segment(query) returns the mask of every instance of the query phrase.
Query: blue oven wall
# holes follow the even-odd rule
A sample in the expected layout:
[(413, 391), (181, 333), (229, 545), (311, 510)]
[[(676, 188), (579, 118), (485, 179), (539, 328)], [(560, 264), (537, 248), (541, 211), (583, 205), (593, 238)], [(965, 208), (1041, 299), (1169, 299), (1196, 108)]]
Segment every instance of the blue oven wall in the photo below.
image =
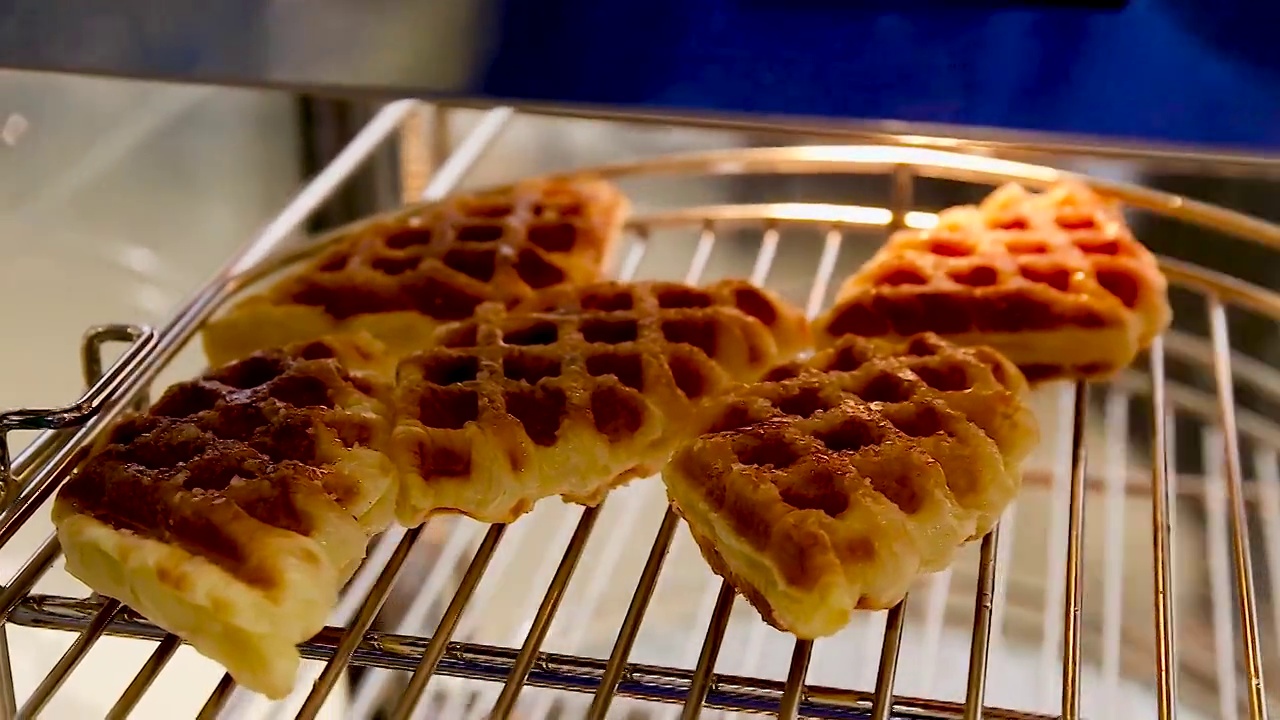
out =
[(1205, 144), (1280, 149), (1280, 53), (1274, 45), (1280, 4), (1266, 1), (1136, 0), (1117, 11), (1069, 9), (993, 9), (983, 2), (836, 2), (832, 0), (571, 0), (507, 0), (502, 23), (502, 40), (483, 83), (486, 93), (501, 96), (671, 108), (960, 124)]
[(405, 0), (166, 0), (0, 0), (0, 66), (312, 89), (341, 94), (373, 90), (384, 96), (456, 97), (609, 106), (620, 109), (713, 111), (945, 123), (1280, 151), (1280, 56), (1272, 36), (1280, 21), (1280, 3), (1273, 0), (1128, 0), (1119, 11), (1051, 8), (1026, 0)]

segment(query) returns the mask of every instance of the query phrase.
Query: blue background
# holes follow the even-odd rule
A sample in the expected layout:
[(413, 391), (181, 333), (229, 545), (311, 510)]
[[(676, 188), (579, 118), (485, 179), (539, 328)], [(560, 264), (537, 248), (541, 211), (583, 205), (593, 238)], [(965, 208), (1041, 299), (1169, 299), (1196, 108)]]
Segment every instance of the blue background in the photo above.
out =
[(737, 0), (507, 0), (501, 22), (503, 41), (481, 83), (484, 95), (649, 107), (934, 122), (1221, 145), (1280, 148), (1280, 55), (1274, 31), (1280, 26), (1280, 2), (1134, 0), (1121, 10), (990, 8), (979, 2), (869, 2)]
[(0, 0), (0, 66), (310, 89), (341, 94), (373, 90), (385, 97), (418, 96), (596, 105), (635, 110), (684, 110), (908, 121), (1019, 129), (1280, 151), (1280, 0), (1130, 0), (1117, 10), (1058, 8), (1014, 0), (305, 0), (112, 0)]

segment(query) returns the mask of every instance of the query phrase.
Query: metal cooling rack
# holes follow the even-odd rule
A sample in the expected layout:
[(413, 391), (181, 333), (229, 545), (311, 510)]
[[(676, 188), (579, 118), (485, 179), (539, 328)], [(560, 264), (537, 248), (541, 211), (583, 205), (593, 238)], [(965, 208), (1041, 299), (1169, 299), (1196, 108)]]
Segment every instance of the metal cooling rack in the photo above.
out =
[[(676, 536), (677, 516), (656, 506), (662, 516), (607, 658), (541, 650), (592, 536), (608, 536), (611, 528), (596, 528), (605, 507), (562, 509), (564, 549), (535, 608), (508, 646), (453, 640), (503, 542), (521, 531), (527, 520), (511, 526), (460, 522), (448, 527), (443, 553), (465, 558), (462, 576), (448, 581), (431, 572), (399, 626), (406, 631), (370, 630), (415, 545), (428, 537), (435, 522), (410, 530), (391, 530), (374, 543), (334, 615), (333, 624), (300, 648), (324, 667), (299, 688), (299, 718), (313, 718), (352, 664), (375, 669), (355, 686), (352, 717), (373, 712), (393, 676), (409, 679), (381, 712), (388, 718), (432, 716), (422, 708), (449, 693), (453, 677), (489, 682), (467, 693), (471, 717), (622, 717), (622, 707), (676, 708), (684, 719), (706, 710), (777, 714), (783, 717), (1033, 719), (1056, 715), (984, 707), (993, 627), (1005, 621), (1009, 543), (1000, 544), (1001, 527), (981, 541), (975, 570), (968, 663), (962, 699), (929, 699), (894, 692), (908, 602), (879, 615), (883, 629), (873, 682), (860, 690), (807, 683), (815, 644), (794, 641), (784, 680), (716, 670), (734, 607), (734, 593), (726, 584), (713, 585), (695, 633), (690, 668), (629, 661)], [(1260, 516), (1270, 583), (1280, 582), (1280, 428), (1276, 420), (1236, 410), (1236, 385), (1280, 397), (1280, 372), (1232, 351), (1227, 329), (1227, 308), (1243, 309), (1280, 320), (1280, 294), (1170, 258), (1160, 259), (1172, 284), (1202, 295), (1210, 329), (1208, 339), (1175, 332), (1156, 342), (1145, 360), (1145, 372), (1136, 369), (1093, 391), (1104, 396), (1104, 430), (1127, 436), (1127, 408), (1133, 402), (1148, 408), (1152, 423), (1150, 473), (1111, 472), (1101, 479), (1086, 470), (1087, 387), (1062, 387), (1059, 420), (1065, 441), (1048, 471), (1028, 473), (1027, 485), (1049, 485), (1066, 510), (1051, 539), (1061, 551), (1060, 573), (1052, 574), (1043, 621), (1042, 661), (1061, 653), (1061, 717), (1079, 718), (1082, 684), (1083, 588), (1086, 497), (1104, 496), (1109, 533), (1116, 520), (1113, 510), (1127, 496), (1146, 496), (1151, 500), (1154, 648), (1143, 661), (1149, 667), (1159, 718), (1173, 718), (1179, 710), (1178, 678), (1189, 662), (1175, 651), (1171, 526), (1178, 497), (1192, 497), (1204, 503), (1214, 598), (1211, 668), (1220, 714), (1266, 718), (1270, 699), (1263, 685), (1263, 648), (1247, 516)], [(806, 228), (821, 234), (821, 249), (806, 309), (816, 314), (833, 290), (833, 275), (847, 234), (929, 226), (935, 215), (914, 209), (913, 187), (917, 177), (948, 179), (989, 185), (1015, 179), (1036, 187), (1064, 174), (1047, 167), (903, 146), (798, 147), (692, 153), (594, 169), (593, 172), (618, 179), (655, 175), (868, 174), (887, 176), (891, 195), (887, 208), (813, 203), (726, 205), (669, 210), (633, 218), (616, 273), (622, 278), (634, 277), (659, 231), (679, 231), (696, 242), (686, 281), (700, 281), (720, 237), (745, 227), (760, 239), (750, 279), (766, 285), (786, 229)], [(389, 105), (160, 331), (119, 325), (90, 331), (84, 348), (86, 378), (91, 388), (75, 406), (0, 414), (0, 430), (49, 429), (10, 463), (1, 455), (5, 512), (0, 516), (0, 547), (8, 543), (54, 492), (97, 434), (130, 405), (143, 402), (154, 378), (228, 297), (295, 257), (314, 251), (322, 243), (292, 244), (296, 228), (422, 106), (407, 100)], [(157, 642), (151, 654), (109, 716), (126, 717), (158, 677), (181, 643), (114, 600), (33, 595), (32, 588), (60, 554), (53, 536), (0, 591), (0, 618), (14, 625), (54, 628), (79, 634), (39, 687), (27, 698), (15, 698), (4, 623), (0, 623), (0, 716), (34, 718), (103, 635), (116, 635)], [(1089, 181), (1134, 208), (1280, 249), (1280, 227), (1213, 206), (1125, 184)], [(423, 195), (436, 199), (455, 187), (516, 114), (508, 107), (490, 111), (434, 172)], [(1201, 418), (1204, 445), (1212, 459), (1202, 478), (1179, 476), (1171, 467), (1169, 419), (1177, 415)], [(247, 700), (225, 675), (200, 712), (200, 717), (237, 716)], [(1166, 381), (1166, 356), (1211, 372), (1215, 394)], [(1116, 611), (1106, 613), (1103, 623), (1103, 667), (1113, 682), (1120, 675), (1120, 630)], [(922, 600), (936, 636), (946, 602), (937, 602), (934, 588), (952, 582), (951, 571), (936, 576)], [(130, 342), (121, 358), (103, 372), (100, 348), (107, 342)], [(429, 635), (413, 632), (438, 599), (438, 619)], [(1253, 477), (1247, 483), (1241, 456), (1241, 439), (1252, 449)], [(1124, 566), (1109, 554), (1104, 567), (1110, 588)], [(537, 694), (534, 713), (518, 702)], [(1011, 533), (1012, 513), (1001, 524)]]

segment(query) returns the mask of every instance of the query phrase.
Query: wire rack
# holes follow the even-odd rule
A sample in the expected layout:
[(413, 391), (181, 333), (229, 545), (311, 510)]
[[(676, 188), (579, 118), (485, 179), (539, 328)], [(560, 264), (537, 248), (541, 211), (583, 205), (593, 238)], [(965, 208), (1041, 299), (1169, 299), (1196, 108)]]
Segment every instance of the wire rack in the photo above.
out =
[[(1263, 682), (1265, 618), (1260, 617), (1249, 521), (1260, 527), (1268, 582), (1280, 583), (1280, 428), (1275, 419), (1237, 409), (1236, 387), (1280, 398), (1280, 371), (1232, 351), (1227, 320), (1229, 308), (1280, 320), (1280, 293), (1172, 259), (1160, 258), (1171, 284), (1202, 296), (1209, 329), (1208, 338), (1173, 331), (1155, 343), (1140, 365), (1104, 387), (1068, 386), (1049, 390), (1045, 457), (1028, 471), (1026, 483), (1049, 500), (1047, 517), (1014, 507), (967, 561), (922, 582), (902, 604), (884, 613), (864, 613), (841, 646), (855, 648), (862, 669), (855, 673), (847, 657), (824, 663), (827, 644), (788, 640), (738, 608), (732, 588), (707, 574), (696, 592), (660, 588), (672, 556), (691, 552), (654, 482), (631, 484), (594, 509), (548, 503), (510, 527), (448, 518), (378, 537), (325, 630), (300, 648), (313, 663), (292, 700), (273, 707), (275, 716), (316, 717), (337, 687), (346, 693), (344, 717), (697, 717), (703, 711), (829, 718), (1078, 718), (1083, 694), (1102, 697), (1100, 715), (1169, 718), (1203, 709), (1189, 685), (1208, 684), (1206, 716), (1266, 718), (1270, 699)], [(637, 277), (652, 247), (681, 239), (693, 245), (684, 280), (702, 281), (720, 240), (750, 237), (757, 247), (747, 275), (766, 285), (793, 232), (810, 233), (821, 244), (804, 306), (815, 315), (831, 297), (842, 252), (854, 235), (929, 226), (937, 217), (915, 205), (917, 177), (990, 185), (1014, 179), (1036, 187), (1065, 175), (1054, 168), (902, 146), (826, 146), (714, 151), (594, 168), (593, 173), (619, 179), (698, 175), (857, 174), (887, 177), (887, 207), (816, 203), (730, 204), (642, 213), (631, 222), (614, 270), (621, 279)], [(152, 382), (217, 308), (240, 290), (324, 243), (293, 241), (295, 231), (390, 135), (420, 117), (421, 104), (404, 100), (385, 107), (338, 157), (159, 330), (121, 325), (92, 329), (83, 344), (87, 393), (71, 407), (0, 414), (0, 430), (45, 429), (17, 458), (0, 455), (5, 508), (0, 520), (1, 548), (43, 507), (98, 433), (128, 408), (144, 404)], [(53, 596), (32, 591), (60, 554), (51, 535), (0, 593), (0, 717), (35, 718), (104, 634), (153, 641), (153, 652), (120, 696), (109, 717), (128, 717), (182, 643), (110, 598)], [(1048, 539), (1047, 566), (1038, 651), (1043, 701), (1037, 708), (992, 707), (991, 658), (1009, 624), (1037, 622), (1021, 616), (1008, 573), (1015, 521)], [(1174, 519), (1180, 502), (1189, 498), (1204, 510), (1211, 607), (1207, 632), (1184, 632), (1186, 613), (1176, 614)], [(1280, 227), (1233, 212), (1135, 186), (1089, 180), (1129, 206), (1280, 250)], [(30, 696), (16, 698), (6, 631), (8, 624), (76, 632), (75, 641)], [(457, 185), (513, 118), (512, 108), (490, 110), (430, 175), (422, 197), (439, 198)], [(896, 685), (904, 637), (924, 638), (913, 664), (950, 679), (956, 693), (906, 693)], [(1179, 473), (1172, 464), (1173, 417), (1198, 418), (1207, 459), (1202, 474)], [(1119, 594), (1122, 575), (1150, 576), (1148, 633), (1131, 643)], [(426, 547), (435, 559), (392, 622), (374, 626), (407, 563)], [(1085, 512), (1105, 525), (1101, 601), (1086, 603)], [(199, 713), (201, 718), (239, 717), (261, 702), (223, 676)], [(669, 643), (654, 662), (637, 662), (638, 642), (663, 603), (687, 611), (682, 630), (655, 629)], [(1149, 563), (1135, 563), (1122, 551), (1126, 503), (1150, 507)], [(1152, 705), (1137, 715), (1117, 710), (1118, 686), (1132, 676), (1152, 688)], [(1149, 420), (1150, 456), (1135, 470), (1128, 444), (1132, 414)], [(1167, 381), (1166, 357), (1202, 369), (1214, 392)], [(497, 623), (494, 595), (512, 594), (519, 586), (527, 597), (490, 643), (482, 630)], [(964, 658), (940, 662), (940, 640), (963, 616)], [(543, 568), (522, 575), (510, 548), (543, 543)], [(1089, 428), (1100, 429), (1103, 473), (1088, 469)], [(606, 644), (592, 648), (592, 618), (607, 617)], [(103, 347), (127, 342), (117, 361), (104, 369)], [(1097, 635), (1098, 643), (1099, 673), (1081, 657)], [(352, 664), (370, 669), (352, 684), (346, 673)], [(1103, 607), (1099, 629), (1087, 610)]]

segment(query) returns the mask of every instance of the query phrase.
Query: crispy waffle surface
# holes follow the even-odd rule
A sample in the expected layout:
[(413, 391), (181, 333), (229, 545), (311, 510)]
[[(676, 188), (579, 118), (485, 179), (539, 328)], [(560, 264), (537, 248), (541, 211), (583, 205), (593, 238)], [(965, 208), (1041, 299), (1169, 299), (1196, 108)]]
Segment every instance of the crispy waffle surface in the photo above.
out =
[(540, 499), (557, 495), (570, 502), (594, 506), (617, 484), (654, 473), (665, 463), (677, 442), (692, 436), (699, 408), (738, 381), (751, 381), (807, 344), (808, 330), (803, 314), (775, 296), (740, 281), (727, 281), (705, 288), (659, 282), (626, 284), (606, 281), (556, 292), (539, 310), (508, 311), (496, 304), (482, 306), (475, 319), (440, 328), (435, 339), (438, 347), (406, 358), (399, 366), (393, 451), (402, 479), (398, 518), (411, 526), (434, 512), (458, 512), (487, 522), (510, 522)]
[(1166, 282), (1153, 255), (1133, 237), (1116, 204), (1104, 199), (1082, 184), (1068, 180), (1034, 194), (1013, 183), (997, 189), (979, 205), (950, 208), (940, 213), (936, 228), (901, 230), (840, 288), (834, 307), (818, 321), (816, 333), (821, 344), (847, 334), (869, 337), (903, 337), (925, 331), (937, 332), (960, 344), (994, 346), (1016, 363), (1030, 381), (1105, 378), (1128, 365), (1171, 321)]
[(992, 349), (958, 347), (930, 333), (894, 342), (845, 337), (807, 361), (784, 364), (768, 374), (763, 382), (746, 385), (717, 402), (703, 418), (705, 433), (678, 448), (662, 474), (670, 497), (712, 569), (731, 583), (772, 626), (807, 639), (832, 635), (846, 625), (855, 609), (886, 609), (900, 601), (919, 574), (946, 568), (960, 546), (989, 532), (1021, 486), (1019, 466), (1038, 440), (1037, 425), (1023, 398), (1028, 385), (1016, 367)]
[(630, 203), (610, 182), (592, 179), (527, 180), (501, 190), (464, 194), (364, 222), (342, 232), (332, 247), (265, 290), (240, 302), (204, 327), (202, 343), (212, 367), (258, 351), (350, 330), (368, 331), (397, 355), (420, 349), (439, 324), (468, 318), (481, 303), (493, 301), (515, 304), (554, 286), (596, 281), (626, 218)]
[(363, 558), (368, 540), (392, 521), (397, 487), (394, 465), (383, 452), (391, 433), (388, 386), (347, 366), (374, 365), (383, 348), (366, 336), (321, 339), (281, 350), (258, 353), (197, 379), (172, 386), (148, 412), (124, 420), (57, 494), (53, 515), (68, 571), (98, 592), (120, 600), (224, 665), (239, 683), (275, 699), (291, 690), (300, 660), (295, 645), (322, 629), (343, 585)]

